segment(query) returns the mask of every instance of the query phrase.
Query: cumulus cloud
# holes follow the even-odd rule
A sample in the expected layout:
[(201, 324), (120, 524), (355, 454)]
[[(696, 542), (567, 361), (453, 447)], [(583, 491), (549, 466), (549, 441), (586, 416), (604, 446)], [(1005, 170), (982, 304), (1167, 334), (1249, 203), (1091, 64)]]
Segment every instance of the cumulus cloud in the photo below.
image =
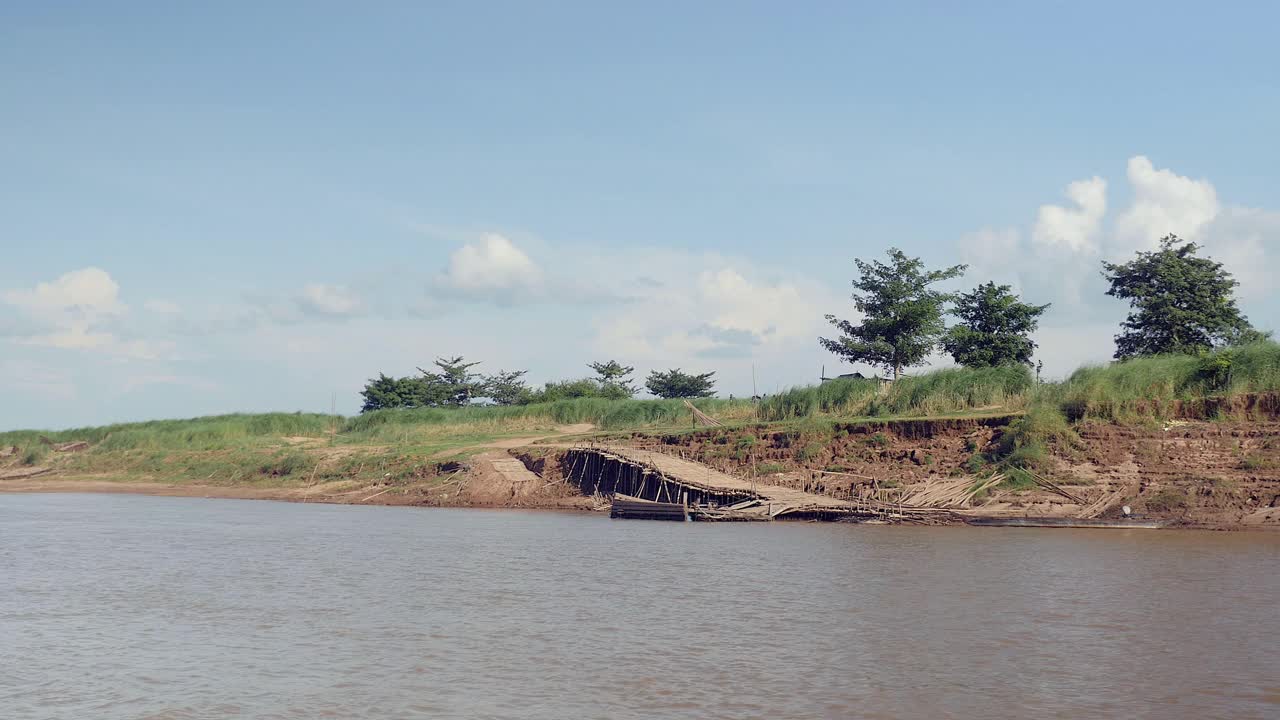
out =
[(156, 359), (173, 351), (173, 343), (135, 339), (122, 339), (118, 333), (119, 325), (128, 308), (119, 298), (119, 286), (106, 271), (93, 267), (69, 272), (52, 281), (39, 283), (33, 288), (6, 291), (2, 296), (3, 302), (15, 308), (25, 317), (8, 332), (18, 343), (72, 350), (98, 352), (124, 359)]
[[(660, 364), (681, 358), (748, 358), (777, 351), (796, 341), (815, 347), (824, 312), (846, 307), (849, 303), (840, 299), (823, 284), (799, 280), (762, 280), (733, 265), (685, 269), (682, 277), (634, 298), (632, 302), (596, 317), (597, 332), (594, 344), (598, 353), (621, 356), (640, 363)], [(686, 258), (685, 266), (718, 262), (719, 258)]]
[(1065, 194), (1075, 207), (1045, 205), (1040, 208), (1032, 234), (1033, 242), (1042, 247), (1066, 250), (1075, 253), (1094, 254), (1098, 252), (1098, 236), (1102, 220), (1106, 213), (1107, 202), (1106, 197), (1107, 184), (1105, 180), (1096, 176), (1089, 179), (1072, 182), (1067, 186)]
[(1240, 283), (1239, 292), (1244, 299), (1264, 299), (1273, 296), (1274, 279), (1280, 272), (1276, 259), (1280, 248), (1280, 212), (1240, 207), (1227, 207), (1202, 230), (1200, 239), (1208, 253), (1224, 264)]
[(1125, 255), (1135, 251), (1155, 248), (1160, 238), (1172, 233), (1185, 239), (1196, 240), (1200, 238), (1202, 231), (1219, 213), (1220, 207), (1215, 189), (1208, 180), (1193, 180), (1166, 169), (1156, 169), (1146, 156), (1135, 156), (1128, 161), (1127, 176), (1134, 193), (1133, 204), (1119, 216), (1116, 223), (1113, 254)]
[(94, 267), (90, 267), (65, 273), (54, 281), (38, 283), (33, 289), (10, 290), (4, 294), (5, 302), (38, 316), (58, 320), (71, 318), (92, 321), (105, 317), (121, 315), (127, 308), (118, 300), (119, 286), (106, 271)]
[(441, 279), (441, 285), (465, 294), (507, 302), (517, 297), (541, 294), (543, 287), (543, 274), (541, 269), (528, 255), (505, 236), (488, 232), (477, 240), (465, 244), (451, 255), (447, 269)]

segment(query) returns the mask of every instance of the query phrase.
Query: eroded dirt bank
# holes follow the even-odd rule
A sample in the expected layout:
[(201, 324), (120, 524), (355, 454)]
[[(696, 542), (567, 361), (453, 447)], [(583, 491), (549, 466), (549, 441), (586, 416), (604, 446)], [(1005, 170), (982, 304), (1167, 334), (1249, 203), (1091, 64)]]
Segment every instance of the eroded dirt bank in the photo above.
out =
[[(969, 503), (974, 510), (992, 514), (1074, 516), (1094, 505), (1097, 517), (1117, 517), (1126, 503), (1137, 513), (1179, 524), (1221, 527), (1265, 526), (1280, 527), (1280, 422), (1273, 419), (1242, 421), (1177, 420), (1140, 426), (1090, 422), (1077, 425), (1078, 441), (1053, 444), (1045, 477), (1079, 502), (1039, 487), (1025, 488), (1008, 483), (985, 490)], [(959, 481), (990, 470), (989, 464), (998, 450), (1011, 418), (964, 418), (853, 423), (780, 430), (766, 426), (731, 429), (715, 429), (659, 436), (634, 435), (629, 441), (639, 446), (676, 454), (735, 474), (768, 477), (768, 482), (841, 497), (877, 492), (890, 500), (917, 496), (926, 486)]]
[[(606, 501), (584, 495), (579, 487), (565, 482), (561, 458), (569, 442), (606, 442), (662, 452), (705, 464), (736, 476), (839, 498), (870, 497), (896, 502), (962, 492), (991, 468), (988, 464), (1009, 429), (1010, 417), (814, 424), (788, 427), (761, 425), (664, 434), (637, 433), (625, 437), (544, 439), (544, 444), (518, 447), (504, 440), (460, 463), (423, 458), (392, 474), (283, 482), (269, 476), (229, 485), (65, 471), (54, 462), (47, 473), (19, 466), (14, 458), (0, 458), (0, 492), (115, 492), (356, 504), (536, 508), (575, 510), (602, 509)], [(1268, 419), (1206, 421), (1178, 420), (1137, 426), (1090, 422), (1076, 425), (1077, 441), (1055, 444), (1044, 475), (1063, 492), (1002, 482), (972, 495), (960, 503), (967, 513), (1070, 517), (1115, 517), (1126, 504), (1139, 514), (1186, 526), (1280, 528), (1280, 420)]]

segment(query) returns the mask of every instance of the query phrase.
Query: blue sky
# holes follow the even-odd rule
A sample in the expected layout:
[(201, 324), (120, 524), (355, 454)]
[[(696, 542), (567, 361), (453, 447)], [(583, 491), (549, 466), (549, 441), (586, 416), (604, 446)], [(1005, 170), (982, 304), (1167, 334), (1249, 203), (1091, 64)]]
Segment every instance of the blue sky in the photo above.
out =
[(749, 393), (753, 364), (763, 392), (809, 382), (838, 363), (816, 345), (827, 312), (853, 317), (848, 291), (853, 258), (874, 256), (895, 245), (934, 264), (971, 263), (961, 288), (989, 279), (1012, 283), (1032, 301), (1055, 303), (1037, 338), (1050, 375), (1107, 359), (1123, 306), (1101, 294), (1100, 260), (1124, 257), (1170, 231), (1199, 241), (1241, 279), (1241, 305), (1257, 326), (1275, 328), (1278, 305), (1269, 287), (1280, 238), (1277, 12), (1269, 3), (643, 3), (226, 3), (6, 3), (0, 15), (0, 427), (48, 427), (244, 410), (325, 410), (356, 411), (362, 381), (380, 371), (404, 375), (438, 355), (465, 354), (490, 369), (527, 367), (534, 382), (580, 376), (586, 362), (613, 357), (638, 367), (718, 371), (722, 393)]

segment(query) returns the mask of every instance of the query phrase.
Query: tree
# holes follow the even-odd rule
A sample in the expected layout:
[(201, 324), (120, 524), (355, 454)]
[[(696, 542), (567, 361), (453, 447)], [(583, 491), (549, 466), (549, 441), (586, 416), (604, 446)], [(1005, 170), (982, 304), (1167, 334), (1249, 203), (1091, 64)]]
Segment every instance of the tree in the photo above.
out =
[(855, 291), (852, 297), (855, 307), (865, 315), (860, 326), (828, 314), (825, 318), (841, 332), (842, 337), (834, 339), (819, 338), (820, 345), (849, 362), (863, 362), (888, 369), (896, 381), (904, 368), (920, 365), (934, 349), (945, 330), (942, 314), (944, 305), (952, 296), (929, 288), (935, 283), (960, 276), (967, 266), (958, 265), (942, 270), (925, 270), (921, 259), (908, 257), (898, 248), (889, 248), (890, 263), (855, 261), (860, 276), (852, 282)]
[(361, 394), (364, 399), (361, 412), (366, 412), (389, 408), (408, 407), (413, 395), (412, 378), (393, 378), (379, 372), (379, 378), (369, 380)]
[(483, 394), (498, 405), (514, 405), (527, 403), (532, 393), (523, 378), (527, 371), (500, 371), (495, 374), (485, 377), (482, 383), (484, 387)]
[(699, 374), (685, 374), (678, 367), (665, 372), (652, 371), (647, 378), (645, 385), (651, 394), (664, 398), (699, 398), (710, 397), (714, 395), (714, 372)]
[(1168, 353), (1199, 353), (1230, 343), (1240, 338), (1252, 338), (1251, 326), (1235, 305), (1234, 290), (1238, 284), (1220, 263), (1195, 255), (1200, 246), (1192, 242), (1184, 242), (1174, 234), (1160, 239), (1159, 250), (1137, 253), (1134, 260), (1120, 264), (1104, 262), (1103, 277), (1111, 283), (1108, 295), (1129, 301), (1131, 310), (1116, 338), (1115, 358), (1119, 360), (1140, 356)]
[(439, 396), (438, 404), (453, 406), (464, 406), (470, 404), (472, 397), (482, 397), (486, 394), (483, 380), (478, 374), (472, 373), (469, 369), (481, 363), (477, 362), (468, 363), (460, 356), (449, 358), (437, 358), (434, 363), (440, 372), (432, 372), (419, 367), (419, 371), (423, 373), (423, 379), (435, 392), (430, 394)]
[(597, 373), (597, 380), (603, 388), (617, 388), (625, 393), (625, 397), (633, 397), (637, 391), (632, 380), (628, 377), (635, 371), (633, 366), (623, 366), (613, 359), (603, 363), (597, 362), (589, 363), (588, 366)]
[(1051, 305), (1032, 305), (1021, 302), (1008, 285), (999, 285), (989, 282), (977, 287), (973, 292), (955, 295), (952, 312), (961, 322), (949, 329), (943, 339), (942, 346), (958, 363), (967, 367), (983, 367), (1014, 363), (1030, 364), (1036, 345), (1028, 336), (1037, 329), (1039, 318)]

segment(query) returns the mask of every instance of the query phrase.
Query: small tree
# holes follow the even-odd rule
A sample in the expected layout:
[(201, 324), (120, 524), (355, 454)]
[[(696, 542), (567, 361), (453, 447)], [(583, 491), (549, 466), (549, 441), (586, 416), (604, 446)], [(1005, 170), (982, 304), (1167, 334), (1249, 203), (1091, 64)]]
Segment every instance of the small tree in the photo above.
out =
[(432, 372), (419, 367), (419, 371), (423, 373), (423, 379), (432, 390), (431, 395), (440, 397), (438, 404), (453, 406), (464, 406), (470, 404), (473, 397), (482, 397), (486, 394), (483, 380), (478, 374), (472, 373), (469, 369), (481, 363), (477, 362), (466, 363), (461, 356), (449, 358), (437, 358), (434, 363), (440, 372)]
[(369, 380), (365, 387), (361, 392), (363, 399), (361, 412), (366, 412), (389, 408), (408, 407), (412, 401), (413, 394), (410, 387), (405, 381), (412, 379), (404, 378), (396, 379), (379, 372), (378, 378)]
[(961, 275), (967, 266), (959, 265), (941, 270), (925, 270), (921, 259), (908, 257), (898, 248), (888, 250), (890, 263), (855, 261), (860, 276), (852, 282), (855, 289), (852, 298), (857, 309), (865, 315), (859, 326), (829, 314), (825, 318), (843, 334), (837, 339), (819, 338), (820, 345), (849, 362), (863, 362), (888, 369), (896, 381), (904, 368), (920, 365), (934, 349), (945, 330), (942, 306), (952, 298), (949, 294), (930, 289), (931, 285)]
[(646, 379), (646, 387), (652, 394), (662, 398), (699, 398), (710, 397), (714, 395), (714, 372), (699, 374), (685, 374), (678, 367), (665, 372), (652, 371)]
[(629, 376), (635, 371), (633, 366), (624, 366), (613, 359), (603, 363), (599, 362), (588, 363), (588, 366), (597, 373), (597, 380), (603, 388), (616, 388), (625, 393), (625, 397), (633, 397), (637, 390)]
[(485, 377), (483, 381), (484, 395), (498, 405), (513, 405), (522, 404), (528, 401), (532, 393), (523, 378), (528, 371), (500, 371), (496, 374)]
[(1014, 363), (1030, 364), (1036, 345), (1029, 336), (1037, 327), (1039, 318), (1051, 305), (1032, 305), (1021, 302), (1008, 285), (997, 285), (989, 281), (969, 293), (955, 295), (955, 306), (951, 311), (961, 322), (948, 330), (943, 340), (943, 347), (958, 363), (967, 367), (983, 367)]
[(1131, 310), (1117, 336), (1115, 358), (1119, 360), (1140, 356), (1167, 353), (1198, 353), (1244, 338), (1253, 337), (1249, 323), (1236, 306), (1234, 291), (1238, 284), (1220, 263), (1195, 255), (1200, 247), (1192, 242), (1185, 242), (1173, 234), (1161, 239), (1159, 250), (1137, 253), (1134, 260), (1119, 264), (1104, 262), (1103, 277), (1111, 283), (1107, 295), (1130, 301)]

